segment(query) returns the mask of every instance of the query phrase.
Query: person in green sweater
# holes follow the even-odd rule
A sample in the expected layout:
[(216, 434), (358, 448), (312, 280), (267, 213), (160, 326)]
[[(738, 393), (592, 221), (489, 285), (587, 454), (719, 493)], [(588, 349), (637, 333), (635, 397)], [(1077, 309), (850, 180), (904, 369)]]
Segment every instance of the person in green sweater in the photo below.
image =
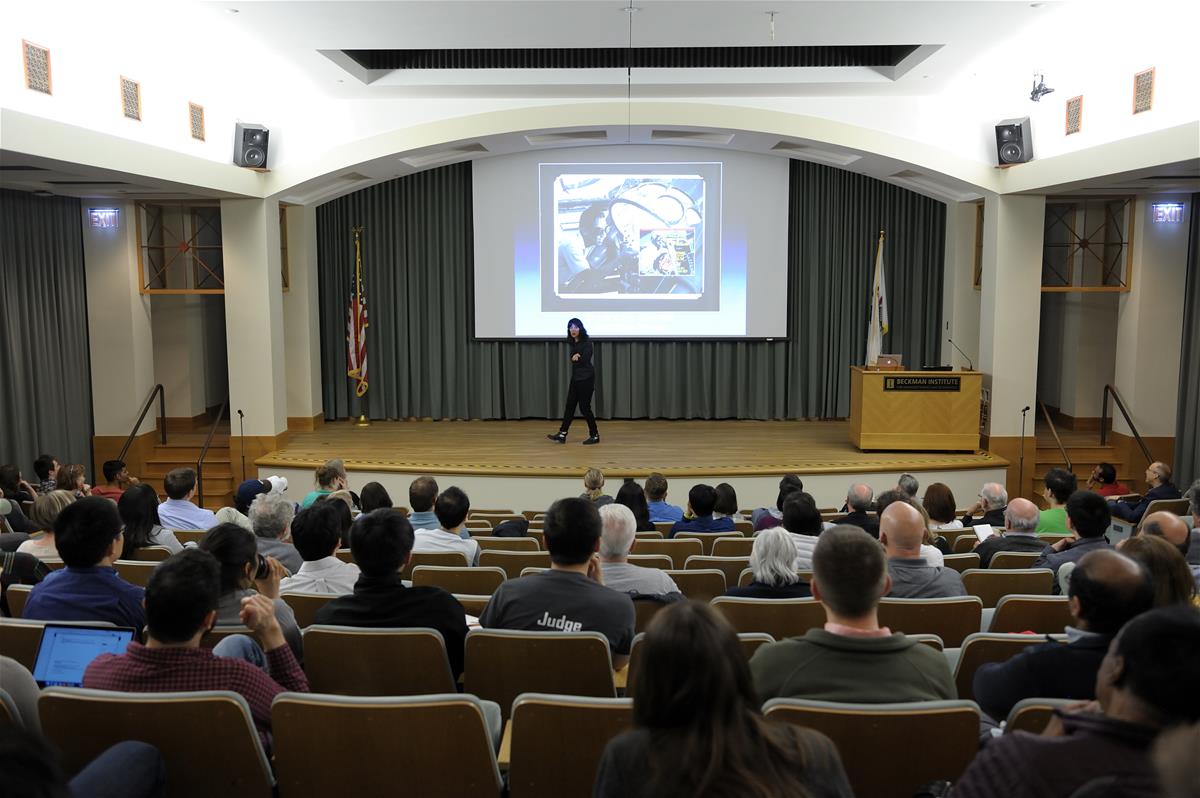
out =
[(1068, 534), (1066, 504), (1071, 495), (1077, 491), (1077, 478), (1072, 472), (1059, 468), (1049, 469), (1044, 478), (1043, 496), (1049, 505), (1048, 509), (1041, 511), (1036, 532), (1040, 534)]
[(802, 637), (790, 638), (760, 647), (749, 662), (756, 691), (761, 701), (782, 697), (857, 703), (883, 703), (954, 699), (957, 691), (946, 659), (939, 651), (879, 625), (877, 610), (880, 598), (892, 589), (884, 552), (876, 540), (858, 527), (840, 525), (821, 533), (813, 554), (812, 594), (825, 608), (827, 620), (822, 629), (811, 629)]

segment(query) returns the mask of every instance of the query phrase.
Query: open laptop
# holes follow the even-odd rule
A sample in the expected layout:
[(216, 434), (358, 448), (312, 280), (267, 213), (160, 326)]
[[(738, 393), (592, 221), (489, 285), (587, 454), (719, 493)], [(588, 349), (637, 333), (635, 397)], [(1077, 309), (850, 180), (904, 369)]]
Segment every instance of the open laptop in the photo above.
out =
[(34, 677), (40, 687), (58, 686), (81, 687), (86, 667), (101, 653), (124, 653), (129, 642), (133, 639), (135, 629), (109, 626), (69, 625), (46, 624), (43, 630), (33, 672)]

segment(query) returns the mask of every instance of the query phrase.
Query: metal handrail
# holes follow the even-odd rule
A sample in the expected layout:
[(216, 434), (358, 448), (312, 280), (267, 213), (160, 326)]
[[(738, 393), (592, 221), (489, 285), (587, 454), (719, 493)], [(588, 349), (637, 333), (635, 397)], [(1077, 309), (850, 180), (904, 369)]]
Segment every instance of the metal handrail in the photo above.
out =
[(159, 413), (157, 425), (160, 436), (160, 444), (165, 445), (167, 441), (167, 428), (165, 412), (165, 390), (163, 384), (156, 384), (152, 389), (144, 404), (140, 413), (116, 460), (123, 460), (131, 446), (144, 419), (152, 404), (155, 394), (159, 396)]
[(196, 467), (197, 483), (196, 481), (198, 502), (199, 506), (203, 507), (204, 500), (203, 479), (203, 461), (207, 454), (217, 427), (225, 415), (228, 403), (228, 397), (223, 402), (209, 431), (204, 444), (198, 457)]
[(1037, 403), (1048, 425), (1065, 463), (1067, 471), (1073, 471), (1073, 465), (1069, 455), (1062, 442), (1046, 406), (1039, 398)]
[(1109, 414), (1109, 395), (1111, 395), (1127, 424), (1149, 465), (1156, 461), (1136, 428), (1128, 411), (1113, 385), (1107, 383), (1104, 387), (1102, 407), (1102, 415), (1100, 421), (1100, 445), (1106, 445)]

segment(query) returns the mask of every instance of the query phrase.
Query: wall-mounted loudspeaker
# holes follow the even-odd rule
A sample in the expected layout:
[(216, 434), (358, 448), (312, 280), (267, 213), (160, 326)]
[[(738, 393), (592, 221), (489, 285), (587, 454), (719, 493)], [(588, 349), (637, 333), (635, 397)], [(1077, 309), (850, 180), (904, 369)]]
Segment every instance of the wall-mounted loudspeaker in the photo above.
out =
[(1032, 137), (1029, 116), (1024, 118), (1004, 120), (995, 126), (996, 143), (998, 164), (1005, 165), (1028, 162), (1033, 159)]
[(235, 165), (254, 168), (267, 168), (267, 159), (269, 131), (260, 125), (243, 123), (236, 123), (235, 128), (235, 145), (233, 161)]

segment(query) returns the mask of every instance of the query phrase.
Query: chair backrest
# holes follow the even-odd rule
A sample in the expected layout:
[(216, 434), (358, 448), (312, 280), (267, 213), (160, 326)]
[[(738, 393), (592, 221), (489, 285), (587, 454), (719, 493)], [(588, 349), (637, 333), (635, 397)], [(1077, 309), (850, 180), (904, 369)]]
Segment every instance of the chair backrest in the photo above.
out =
[(500, 566), (505, 572), (509, 580), (519, 577), (522, 569), (529, 567), (549, 568), (551, 564), (550, 553), (546, 551), (527, 551), (523, 552), (490, 550), (481, 552), (479, 566)]
[(61, 750), (63, 767), (70, 777), (110, 746), (125, 740), (143, 741), (158, 748), (166, 764), (166, 794), (172, 798), (184, 798), (229, 795), (271, 797), (274, 780), (247, 703), (241, 695), (228, 691), (137, 693), (54, 687), (45, 689), (37, 701), (43, 732)]
[(539, 528), (530, 528), (527, 532), (527, 537), (537, 540), (541, 550), (546, 550), (546, 546), (544, 536), (544, 531)]
[(500, 567), (438, 566), (419, 566), (412, 571), (412, 586), (437, 586), (449, 592), (490, 596), (507, 578), (505, 571)]
[(481, 615), (491, 598), (491, 595), (476, 595), (455, 593), (454, 597), (463, 607), (466, 614), (477, 618)]
[(985, 607), (994, 607), (1003, 596), (1011, 594), (1050, 595), (1053, 583), (1054, 573), (1048, 569), (1003, 569), (990, 568), (986, 569), (970, 569), (962, 573), (963, 583), (969, 595), (977, 596), (982, 600)]
[(721, 612), (738, 633), (752, 632), (769, 634), (776, 640), (804, 635), (809, 629), (823, 627), (826, 621), (825, 608), (814, 598), (790, 599), (760, 599), (722, 596), (711, 601), (713, 608)]
[(1040, 552), (1002, 551), (994, 554), (989, 564), (989, 568), (1000, 569), (1028, 569), (1041, 556)]
[(137, 561), (159, 562), (168, 559), (171, 555), (171, 550), (164, 546), (146, 546), (136, 549), (133, 553), (133, 559)]
[(412, 569), (422, 565), (447, 566), (456, 566), (465, 567), (470, 565), (466, 556), (463, 552), (453, 551), (442, 551), (438, 552), (412, 552), (409, 562), (401, 571), (401, 579), (406, 580), (411, 580)]
[[(791, 699), (772, 699), (763, 706), (767, 719), (793, 723), (822, 732), (832, 740), (838, 749), (852, 788), (858, 796), (910, 796), (930, 781), (941, 780), (957, 781), (972, 760), (977, 750), (980, 716), (978, 708), (973, 702), (960, 700), (883, 704), (853, 704)], [(927, 745), (896, 745), (897, 740), (931, 740)]]
[(313, 625), (304, 630), (304, 667), (312, 692), (362, 696), (409, 695), (454, 692), (456, 688), (442, 634), (431, 628), (365, 628), (324, 625)]
[(57, 625), (104, 626), (114, 626), (110, 623), (90, 621), (85, 622), (36, 620), (12, 618), (0, 618), (0, 654), (10, 657), (32, 672), (35, 666), (37, 653), (40, 644), (44, 626), (49, 623)]
[(738, 579), (741, 572), (749, 566), (749, 557), (727, 557), (697, 556), (693, 555), (685, 561), (684, 569), (703, 569), (707, 570), (716, 569), (725, 573), (727, 584), (732, 584)]
[(1074, 536), (1070, 534), (1039, 534), (1037, 537), (1038, 541), (1047, 545), (1052, 545), (1061, 540), (1072, 538)]
[(938, 635), (932, 634), (913, 634), (905, 636), (919, 643), (927, 645), (935, 649), (940, 652), (944, 652), (944, 644), (942, 640)]
[(550, 568), (529, 566), (531, 567), (526, 567), (521, 570), (519, 577), (529, 576), (541, 573), (551, 570)]
[(754, 532), (753, 523), (747, 520), (748, 521), (735, 521), (734, 524), (735, 530), (744, 536), (752, 536)]
[(653, 617), (667, 605), (662, 601), (647, 597), (635, 599), (633, 603), (635, 610), (635, 633), (639, 633), (645, 631)]
[[(676, 535), (674, 539), (697, 539), (701, 541), (704, 555), (712, 555), (715, 542), (720, 539), (725, 538), (729, 538), (745, 540), (745, 536), (741, 533), (736, 531), (727, 531), (723, 532), (681, 532)], [(744, 556), (749, 556), (748, 551)]]
[(656, 531), (635, 532), (635, 540), (641, 540), (645, 539), (660, 540), (664, 539), (663, 533)]
[(253, 636), (253, 631), (247, 627), (239, 625), (233, 625), (223, 626), (214, 626), (202, 636), (200, 645), (204, 648), (213, 648), (222, 640), (226, 637), (238, 634), (249, 636)]
[(737, 585), (740, 587), (744, 587), (750, 585), (753, 581), (754, 577), (753, 570), (747, 567), (742, 570), (739, 575)]
[(524, 693), (514, 701), (511, 726), (511, 746), (508, 779), (511, 798), (557, 798), (575, 795), (590, 795), (602, 755), (609, 740), (632, 726), (632, 700), (628, 698), (602, 698), (534, 693)]
[(667, 573), (673, 580), (687, 599), (708, 602), (717, 597), (724, 595), (727, 589), (724, 573), (716, 569), (704, 570), (691, 569), (693, 570), (668, 570)]
[(65, 562), (60, 558), (42, 558), (43, 564), (50, 570), (57, 570), (65, 568)]
[(195, 529), (193, 530), (175, 530), (174, 534), (177, 540), (182, 544), (193, 543), (199, 543), (204, 537), (209, 530), (201, 530)]
[(978, 542), (978, 538), (973, 532), (961, 534), (951, 543), (952, 553), (968, 553), (972, 551)]
[(966, 570), (979, 567), (981, 562), (980, 556), (974, 552), (944, 555), (944, 565), (961, 573)]
[(664, 570), (671, 570), (673, 567), (673, 560), (668, 555), (650, 554), (640, 554), (634, 555), (632, 554), (628, 556), (628, 564), (649, 568), (654, 568)]
[(32, 590), (33, 585), (13, 584), (6, 588), (5, 593), (12, 618), (22, 618), (24, 607)]
[(734, 537), (726, 535), (712, 540), (712, 548), (708, 553), (713, 556), (734, 557), (749, 557), (752, 551), (754, 539), (750, 537)]
[(1025, 731), (1035, 734), (1041, 734), (1056, 710), (1078, 703), (1073, 699), (1037, 698), (1023, 699), (1013, 706), (1004, 724), (1004, 733), (1009, 733), (1017, 731)]
[(469, 518), (464, 522), (464, 526), (469, 532), (482, 531), (486, 531), (490, 532), (493, 528), (492, 520), (488, 518)]
[[(640, 667), (644, 649), (640, 648), (646, 636), (642, 633), (638, 633), (633, 639), (627, 668), (626, 679), (625, 696), (632, 696), (636, 677)], [(765, 633), (738, 633), (739, 646), (748, 662), (760, 646), (775, 642), (775, 638)]]
[(1000, 633), (1017, 633), (1030, 631), (1040, 634), (1061, 634), (1065, 628), (1073, 623), (1067, 596), (1015, 595), (1009, 594), (999, 600), (992, 616), (988, 631)]
[(907, 634), (935, 634), (942, 638), (945, 646), (951, 648), (958, 647), (967, 635), (979, 631), (982, 617), (982, 601), (976, 596), (965, 597), (920, 599), (882, 598), (878, 608), (878, 619), (880, 624), (889, 628), (894, 632), (903, 632)]
[(272, 705), (274, 751), (280, 798), (327, 798), (331, 796), (405, 795), (422, 796), (501, 796), (502, 784), (483, 708), (474, 696), (450, 693), (407, 697), (353, 697), (291, 693), (278, 694)]
[(466, 639), (464, 685), (466, 691), (479, 697), (499, 703), (504, 717), (509, 718), (513, 702), (520, 693), (544, 691), (568, 695), (615, 697), (611, 657), (607, 638), (597, 632), (534, 632), (494, 629), (470, 630)]
[(1046, 639), (1040, 635), (995, 633), (990, 632), (969, 634), (962, 644), (954, 675), (957, 688), (957, 694), (960, 699), (974, 700), (973, 687), (974, 675), (981, 665), (991, 662), (1004, 662), (1022, 651), (1029, 646), (1044, 643)]
[(293, 611), (297, 624), (301, 629), (315, 623), (317, 612), (330, 601), (338, 597), (337, 595), (325, 593), (285, 592), (279, 596)]
[(665, 535), (669, 534), (675, 523), (667, 520), (666, 522), (653, 522), (656, 530)]
[(475, 536), (471, 538), (478, 543), (482, 551), (493, 550), (516, 551), (540, 551), (540, 544), (537, 539), (530, 537), (508, 537)]
[(113, 565), (120, 577), (127, 582), (143, 587), (147, 585), (151, 574), (157, 566), (157, 562), (150, 561), (124, 560), (117, 560)]
[[(1189, 500), (1185, 498), (1178, 499), (1159, 499), (1151, 501), (1147, 506), (1146, 510), (1141, 519), (1143, 519), (1155, 512), (1167, 512), (1177, 516), (1190, 515), (1190, 507)], [(1136, 527), (1140, 530), (1141, 526), (1140, 520)]]
[(632, 548), (631, 553), (640, 555), (645, 554), (659, 554), (671, 557), (674, 569), (683, 569), (688, 557), (703, 554), (703, 545), (701, 541), (694, 539), (675, 539), (667, 540), (645, 539), (636, 539)]
[(335, 553), (335, 555), (341, 562), (354, 564), (355, 562), (351, 549), (346, 548), (344, 549), (338, 549)]

